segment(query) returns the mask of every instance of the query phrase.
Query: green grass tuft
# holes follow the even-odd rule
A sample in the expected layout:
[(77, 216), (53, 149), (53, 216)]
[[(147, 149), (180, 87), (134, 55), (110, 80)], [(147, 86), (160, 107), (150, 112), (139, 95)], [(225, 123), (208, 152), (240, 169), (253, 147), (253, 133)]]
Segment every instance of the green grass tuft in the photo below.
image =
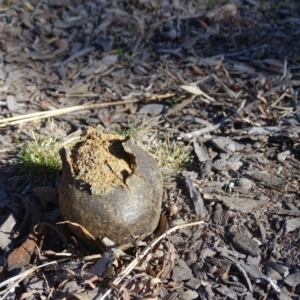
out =
[(38, 138), (34, 136), (32, 140), (25, 143), (20, 147), (16, 153), (16, 164), (20, 170), (22, 175), (25, 174), (27, 178), (36, 181), (43, 183), (52, 178), (56, 178), (62, 167), (58, 150), (63, 146), (56, 139), (49, 137), (38, 137)]
[(139, 126), (135, 127), (136, 126), (130, 126), (127, 128), (122, 128), (115, 131), (115, 134), (117, 134), (124, 137), (128, 136), (135, 140), (138, 136), (140, 130), (142, 130)]

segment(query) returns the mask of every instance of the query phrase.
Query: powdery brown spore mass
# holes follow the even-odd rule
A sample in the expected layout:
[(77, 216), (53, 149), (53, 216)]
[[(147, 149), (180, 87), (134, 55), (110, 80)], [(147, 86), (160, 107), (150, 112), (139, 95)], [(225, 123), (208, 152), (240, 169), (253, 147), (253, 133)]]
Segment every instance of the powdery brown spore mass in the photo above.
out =
[(71, 152), (71, 157), (73, 169), (77, 179), (82, 180), (90, 185), (92, 194), (103, 195), (109, 193), (116, 185), (126, 186), (126, 179), (133, 171), (130, 167), (130, 158), (123, 148), (122, 143), (125, 139), (121, 136), (110, 134), (105, 134), (100, 132), (93, 128), (89, 127), (86, 132), (82, 134), (80, 142), (74, 146)]

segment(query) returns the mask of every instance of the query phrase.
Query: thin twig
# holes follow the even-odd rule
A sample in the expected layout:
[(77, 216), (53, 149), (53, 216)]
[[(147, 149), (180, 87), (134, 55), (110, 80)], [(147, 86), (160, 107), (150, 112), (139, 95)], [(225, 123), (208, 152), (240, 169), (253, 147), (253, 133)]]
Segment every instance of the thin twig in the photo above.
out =
[(246, 272), (239, 262), (234, 258), (230, 257), (227, 253), (222, 253), (222, 256), (228, 260), (232, 263), (234, 263), (236, 266), (243, 274), (247, 283), (249, 291), (252, 293), (253, 291), (253, 287), (249, 278)]
[(231, 98), (235, 99), (237, 98), (237, 94), (232, 90), (219, 78), (214, 74), (212, 74), (212, 76), (219, 85), (221, 85), (225, 91)]
[(5, 299), (5, 298), (15, 286), (16, 286), (24, 279), (29, 275), (36, 271), (36, 270), (44, 267), (49, 265), (56, 264), (59, 262), (57, 261), (52, 261), (39, 266), (35, 266), (29, 269), (22, 273), (12, 277), (0, 283), (0, 288), (9, 284), (13, 282), (13, 285), (9, 287), (5, 293), (0, 299), (1, 300)]
[[(130, 273), (146, 255), (152, 250), (155, 245), (168, 235), (174, 232), (179, 229), (186, 227), (194, 226), (197, 225), (204, 224), (204, 221), (200, 221), (196, 222), (178, 225), (171, 228), (163, 234), (155, 239), (147, 246), (144, 249), (138, 256), (138, 257), (133, 260), (117, 278), (113, 281), (112, 285), (117, 285), (123, 280), (126, 275), (130, 274)], [(112, 289), (109, 289), (99, 300), (103, 300), (111, 293)]]
[(43, 0), (40, 0), (37, 4), (35, 8), (30, 17), (30, 20), (32, 20), (36, 14), (39, 9), (41, 5)]
[(177, 112), (182, 110), (185, 106), (192, 102), (196, 97), (196, 95), (194, 95), (180, 103), (172, 109), (169, 109), (167, 113), (166, 112), (165, 116), (168, 116), (173, 114)]

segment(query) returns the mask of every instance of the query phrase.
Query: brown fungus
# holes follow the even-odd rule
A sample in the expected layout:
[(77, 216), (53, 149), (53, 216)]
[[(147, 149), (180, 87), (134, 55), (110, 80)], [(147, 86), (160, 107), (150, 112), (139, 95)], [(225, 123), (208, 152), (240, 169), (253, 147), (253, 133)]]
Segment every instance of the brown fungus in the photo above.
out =
[[(101, 133), (92, 128), (88, 128), (81, 136), (81, 141), (69, 149), (62, 148), (60, 152), (63, 165), (63, 170), (59, 190), (59, 198), (62, 214), (65, 220), (79, 224), (88, 230), (95, 238), (100, 239), (107, 237), (118, 244), (124, 244), (132, 241), (133, 236), (143, 235), (152, 232), (157, 225), (159, 219), (163, 192), (163, 182), (161, 173), (153, 158), (145, 151), (133, 143), (130, 139), (115, 135)], [(76, 236), (80, 239), (84, 239), (83, 233), (75, 228), (70, 227)]]

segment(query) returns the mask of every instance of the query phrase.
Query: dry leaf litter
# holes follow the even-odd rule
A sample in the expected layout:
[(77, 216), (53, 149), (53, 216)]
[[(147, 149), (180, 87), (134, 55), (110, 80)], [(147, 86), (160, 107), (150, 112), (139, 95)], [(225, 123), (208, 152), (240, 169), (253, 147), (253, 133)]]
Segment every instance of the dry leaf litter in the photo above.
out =
[[(59, 1), (11, 0), (0, 3), (0, 158), (1, 162), (0, 201), (0, 298), (8, 299), (104, 299), (141, 299), (298, 299), (300, 294), (299, 241), (300, 214), (299, 195), (299, 62), (299, 38), (300, 8), (297, 1), (259, 1), (251, 0), (224, 2), (208, 1)], [(113, 243), (98, 253), (92, 253), (71, 236), (65, 225), (56, 225), (62, 220), (57, 202), (56, 186), (36, 186), (35, 182), (23, 182), (11, 167), (15, 159), (8, 154), (19, 144), (27, 141), (33, 132), (61, 140), (89, 125), (105, 132), (111, 132), (145, 123), (150, 126), (137, 142), (155, 148), (155, 140), (164, 141), (169, 134), (183, 149), (192, 149), (188, 165), (166, 173), (163, 212), (169, 228), (202, 220), (204, 224), (180, 228), (165, 237), (154, 251), (142, 252), (155, 236), (143, 241), (138, 236), (132, 250), (116, 249)], [(118, 277), (143, 252), (137, 264), (123, 277)], [(165, 231), (162, 220), (160, 233)]]

